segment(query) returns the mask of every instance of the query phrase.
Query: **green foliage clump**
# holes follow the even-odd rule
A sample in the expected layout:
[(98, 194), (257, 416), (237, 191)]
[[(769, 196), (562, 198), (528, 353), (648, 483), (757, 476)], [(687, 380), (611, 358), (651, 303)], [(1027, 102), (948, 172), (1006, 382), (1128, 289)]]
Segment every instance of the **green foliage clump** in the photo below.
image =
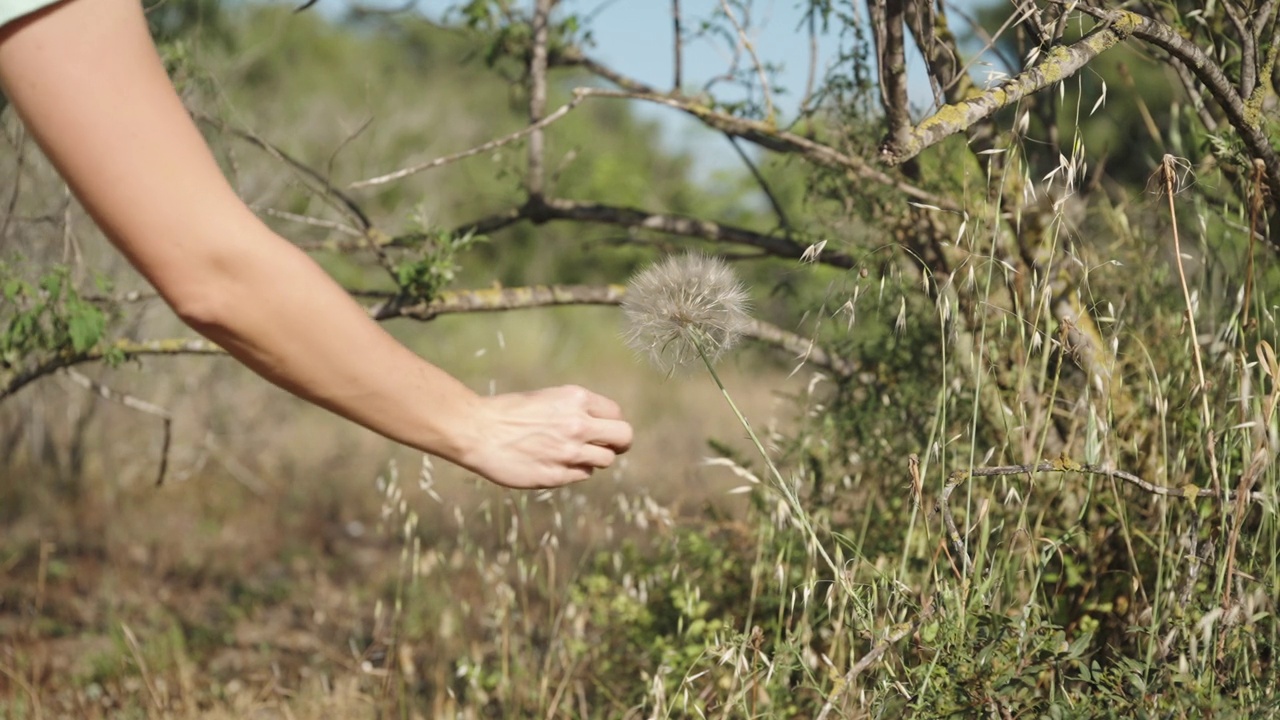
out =
[(81, 297), (70, 280), (70, 270), (65, 267), (54, 267), (34, 282), (21, 279), (7, 266), (0, 264), (0, 292), (5, 302), (0, 312), (3, 329), (0, 333), (0, 363), (5, 367), (16, 367), (29, 356), (40, 354), (68, 355), (84, 353), (99, 343), (106, 329), (107, 315), (97, 306)]

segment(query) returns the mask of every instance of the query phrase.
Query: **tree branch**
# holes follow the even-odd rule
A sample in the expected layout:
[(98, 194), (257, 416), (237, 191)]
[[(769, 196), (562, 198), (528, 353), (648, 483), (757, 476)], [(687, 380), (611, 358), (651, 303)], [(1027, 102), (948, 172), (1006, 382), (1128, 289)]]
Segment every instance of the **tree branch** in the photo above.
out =
[(900, 138), (891, 135), (881, 149), (881, 160), (890, 165), (901, 165), (949, 136), (959, 133), (1033, 93), (1055, 84), (1073, 75), (1100, 54), (1118, 43), (1133, 32), (1138, 16), (1131, 13), (1117, 13), (1112, 22), (1100, 24), (1073, 45), (1053, 47), (1032, 67), (998, 87), (988, 90), (973, 98), (944, 106)]
[(960, 212), (960, 206), (953, 202), (896, 179), (873, 167), (865, 160), (844, 154), (829, 146), (777, 128), (769, 123), (745, 119), (719, 112), (690, 100), (658, 93), (615, 91), (597, 88), (580, 88), (575, 91), (588, 96), (640, 100), (665, 105), (692, 115), (706, 125), (723, 133), (741, 138), (776, 152), (799, 155), (816, 164), (850, 171), (858, 178), (870, 180), (897, 190), (917, 201), (949, 211)]
[[(1125, 11), (1107, 11), (1080, 5), (1081, 11), (1103, 21), (1102, 27), (1124, 28), (1125, 33), (1158, 47), (1185, 64), (1215, 99), (1240, 137), (1250, 155), (1264, 162), (1273, 208), (1280, 206), (1280, 158), (1272, 146), (1265, 130), (1260, 108), (1252, 106), (1259, 98), (1249, 98), (1249, 103), (1239, 94), (1216, 62), (1172, 27), (1148, 17)], [(1274, 232), (1270, 243), (1280, 250), (1280, 238)], [(1273, 214), (1273, 227), (1280, 222), (1280, 211)]]
[[(778, 257), (800, 259), (806, 248), (787, 238), (760, 233), (742, 228), (682, 215), (651, 213), (640, 209), (561, 199), (549, 199), (542, 203), (525, 205), (521, 211), (526, 219), (536, 223), (561, 220), (589, 222), (655, 231), (660, 233), (755, 247)], [(854, 267), (856, 263), (850, 256), (837, 252), (824, 252), (819, 260), (825, 264), (846, 269)]]
[(539, 124), (545, 113), (547, 90), (547, 54), (549, 17), (554, 0), (534, 0), (535, 6), (532, 21), (533, 44), (529, 64), (529, 120), (534, 130), (529, 134), (528, 153), (528, 173), (525, 184), (530, 197), (541, 197), (545, 189), (544, 156), (544, 135)]
[[(428, 321), (441, 315), (482, 312), (497, 312), (556, 306), (587, 305), (618, 305), (626, 292), (621, 285), (580, 286), (538, 286), (450, 291), (429, 302), (407, 300), (389, 296), (382, 302), (368, 309), (370, 316), (380, 321), (398, 318)], [(0, 370), (0, 403), (15, 394), (28, 384), (65, 368), (112, 358), (126, 361), (146, 356), (226, 355), (222, 347), (203, 339), (122, 340), (98, 346), (82, 353), (64, 353), (38, 360), (25, 367)], [(808, 339), (761, 320), (752, 319), (744, 331), (744, 335), (792, 353), (805, 362), (828, 370), (842, 378), (848, 378), (857, 370), (854, 363), (827, 350)]]
[(886, 143), (897, 145), (905, 142), (911, 129), (906, 74), (904, 21), (904, 0), (870, 0), (867, 5), (874, 32), (882, 105), (885, 111), (888, 128)]
[(350, 183), (346, 188), (355, 189), (379, 185), (398, 180), (431, 169), (447, 165), (457, 161), (499, 148), (539, 131), (562, 118), (579, 105), (585, 96), (576, 93), (572, 100), (554, 111), (529, 125), (508, 135), (456, 153), (436, 158), (432, 160), (381, 175)]

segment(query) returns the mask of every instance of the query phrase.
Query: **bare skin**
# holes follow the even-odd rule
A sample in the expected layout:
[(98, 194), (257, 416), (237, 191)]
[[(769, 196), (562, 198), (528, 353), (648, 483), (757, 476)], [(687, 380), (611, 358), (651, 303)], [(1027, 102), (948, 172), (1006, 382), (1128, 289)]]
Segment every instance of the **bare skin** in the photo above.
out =
[(304, 253), (266, 227), (235, 195), (169, 82), (147, 30), (139, 2), (126, 0), (70, 0), (14, 21), (0, 30), (0, 84), (39, 144), (106, 235), (187, 323), (267, 379), (305, 399), (397, 441), (454, 462), (506, 487), (522, 489), (555, 487), (587, 479), (595, 469), (608, 467), (631, 446), (632, 430), (614, 401), (574, 385), (484, 398), (397, 343)]

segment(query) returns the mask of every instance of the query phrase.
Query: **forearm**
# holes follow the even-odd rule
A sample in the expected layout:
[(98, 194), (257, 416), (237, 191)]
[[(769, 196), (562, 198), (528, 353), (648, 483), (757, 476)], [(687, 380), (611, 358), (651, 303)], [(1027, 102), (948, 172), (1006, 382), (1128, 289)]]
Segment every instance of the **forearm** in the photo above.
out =
[(467, 388), (396, 343), (306, 255), (268, 229), (236, 197), (169, 84), (142, 22), (140, 9), (128, 0), (76, 0), (30, 20), (31, 28), (7, 28), (0, 40), (0, 80), (37, 140), (108, 237), (153, 284), (183, 319), (262, 375), (298, 395), (394, 439), (456, 461), (477, 398)]
[(385, 331), (306, 255), (262, 227), (231, 243), (243, 251), (222, 261), (217, 278), (205, 278), (207, 296), (214, 301), (182, 311), (185, 321), (267, 379), (301, 397), (399, 442), (460, 463), (471, 444), (478, 408), (476, 395), (461, 383), (404, 348)]

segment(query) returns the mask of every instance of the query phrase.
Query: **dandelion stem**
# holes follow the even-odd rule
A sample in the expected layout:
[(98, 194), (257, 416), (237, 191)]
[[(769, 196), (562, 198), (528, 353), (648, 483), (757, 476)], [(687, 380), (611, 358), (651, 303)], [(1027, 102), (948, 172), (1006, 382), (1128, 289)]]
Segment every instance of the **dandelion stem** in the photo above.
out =
[(833, 573), (840, 584), (845, 587), (846, 579), (819, 539), (798, 499), (794, 495), (749, 422), (734, 401), (706, 353), (700, 340), (695, 338), (693, 343), (714, 381), (769, 469), (777, 486), (792, 511), (792, 516), (796, 518), (816, 549)]

